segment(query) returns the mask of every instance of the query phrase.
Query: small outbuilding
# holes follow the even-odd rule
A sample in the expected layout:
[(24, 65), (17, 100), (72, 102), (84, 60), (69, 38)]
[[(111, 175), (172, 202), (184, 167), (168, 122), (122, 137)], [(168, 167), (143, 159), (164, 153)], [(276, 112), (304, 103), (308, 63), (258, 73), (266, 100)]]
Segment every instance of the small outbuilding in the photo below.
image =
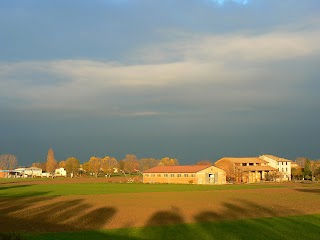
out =
[(225, 171), (221, 169), (214, 166), (206, 165), (196, 165), (194, 166), (158, 166), (150, 169), (143, 172), (143, 183), (163, 183), (184, 184), (226, 184), (226, 175)]
[(59, 176), (66, 177), (67, 175), (67, 173), (65, 169), (63, 168), (57, 168), (59, 169), (55, 169), (55, 176)]

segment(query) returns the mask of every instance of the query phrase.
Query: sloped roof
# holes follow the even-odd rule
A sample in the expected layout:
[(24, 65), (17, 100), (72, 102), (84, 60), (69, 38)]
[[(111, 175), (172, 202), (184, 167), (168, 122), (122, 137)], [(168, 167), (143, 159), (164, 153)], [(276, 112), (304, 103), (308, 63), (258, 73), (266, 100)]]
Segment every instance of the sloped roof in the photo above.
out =
[(213, 165), (196, 165), (192, 166), (157, 166), (153, 168), (147, 170), (142, 173), (196, 173), (202, 170), (212, 166)]
[(41, 170), (42, 172), (42, 169), (37, 167), (20, 167), (22, 168), (17, 168), (14, 170), (20, 170), (18, 171), (25, 170), (39, 170), (40, 171)]
[(238, 166), (237, 168), (243, 171), (275, 171), (278, 170), (274, 168), (269, 166)]
[(260, 158), (256, 157), (242, 157), (238, 158), (232, 157), (225, 157), (221, 159), (217, 161), (217, 162), (221, 160), (226, 160), (230, 161), (234, 163), (268, 163), (268, 162)]
[(269, 158), (278, 162), (291, 162), (293, 161), (283, 158), (282, 158), (272, 155), (265, 154), (265, 155), (260, 156), (263, 157), (264, 156)]

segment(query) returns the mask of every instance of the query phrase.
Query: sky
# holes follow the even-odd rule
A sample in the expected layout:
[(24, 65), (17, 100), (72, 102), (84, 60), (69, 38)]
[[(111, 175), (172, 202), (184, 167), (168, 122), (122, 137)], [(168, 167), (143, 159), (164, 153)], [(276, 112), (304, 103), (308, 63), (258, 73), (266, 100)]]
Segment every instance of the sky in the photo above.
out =
[(180, 164), (192, 164), (202, 160), (215, 161), (225, 156), (242, 157), (270, 154), (294, 160), (301, 155), (313, 159), (319, 159), (320, 111), (320, 14), (320, 0), (310, 0), (140, 0), (0, 0), (0, 154), (12, 153), (17, 156), (20, 165), (27, 166), (34, 162), (44, 162), (49, 148), (53, 148), (58, 161), (74, 156), (82, 162), (88, 161), (91, 156), (112, 156), (120, 160), (127, 154), (134, 154), (139, 158), (151, 157), (160, 158), (168, 156), (179, 159)]

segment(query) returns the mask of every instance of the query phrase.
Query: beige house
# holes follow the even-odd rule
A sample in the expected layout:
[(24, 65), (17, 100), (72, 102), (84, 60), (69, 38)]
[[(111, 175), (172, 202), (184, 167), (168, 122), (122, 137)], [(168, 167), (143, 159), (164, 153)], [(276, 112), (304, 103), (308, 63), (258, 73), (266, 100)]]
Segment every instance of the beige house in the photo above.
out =
[(67, 173), (65, 169), (63, 168), (57, 168), (59, 169), (55, 169), (55, 172), (54, 176), (61, 176), (66, 177), (67, 175)]
[(272, 172), (276, 172), (276, 168), (269, 166), (268, 161), (262, 159), (257, 157), (233, 158), (235, 157), (225, 157), (215, 162), (215, 166), (222, 169), (226, 171), (227, 182), (242, 183), (254, 183), (263, 181), (268, 179)]
[(221, 169), (214, 166), (204, 165), (194, 166), (158, 166), (150, 169), (143, 172), (143, 183), (164, 183), (185, 184), (226, 184), (226, 175), (225, 171)]
[(280, 181), (290, 181), (291, 179), (291, 165), (292, 161), (287, 159), (281, 158), (271, 155), (261, 155), (259, 158), (264, 160), (268, 162), (271, 167), (278, 169), (278, 174), (279, 172), (278, 179)]

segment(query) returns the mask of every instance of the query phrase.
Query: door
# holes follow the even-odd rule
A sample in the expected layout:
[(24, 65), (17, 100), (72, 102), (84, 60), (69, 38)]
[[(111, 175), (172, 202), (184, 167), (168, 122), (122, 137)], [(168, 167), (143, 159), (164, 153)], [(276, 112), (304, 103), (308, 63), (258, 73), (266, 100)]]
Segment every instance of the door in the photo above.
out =
[(209, 183), (211, 184), (215, 183), (215, 175), (213, 174), (209, 174)]

